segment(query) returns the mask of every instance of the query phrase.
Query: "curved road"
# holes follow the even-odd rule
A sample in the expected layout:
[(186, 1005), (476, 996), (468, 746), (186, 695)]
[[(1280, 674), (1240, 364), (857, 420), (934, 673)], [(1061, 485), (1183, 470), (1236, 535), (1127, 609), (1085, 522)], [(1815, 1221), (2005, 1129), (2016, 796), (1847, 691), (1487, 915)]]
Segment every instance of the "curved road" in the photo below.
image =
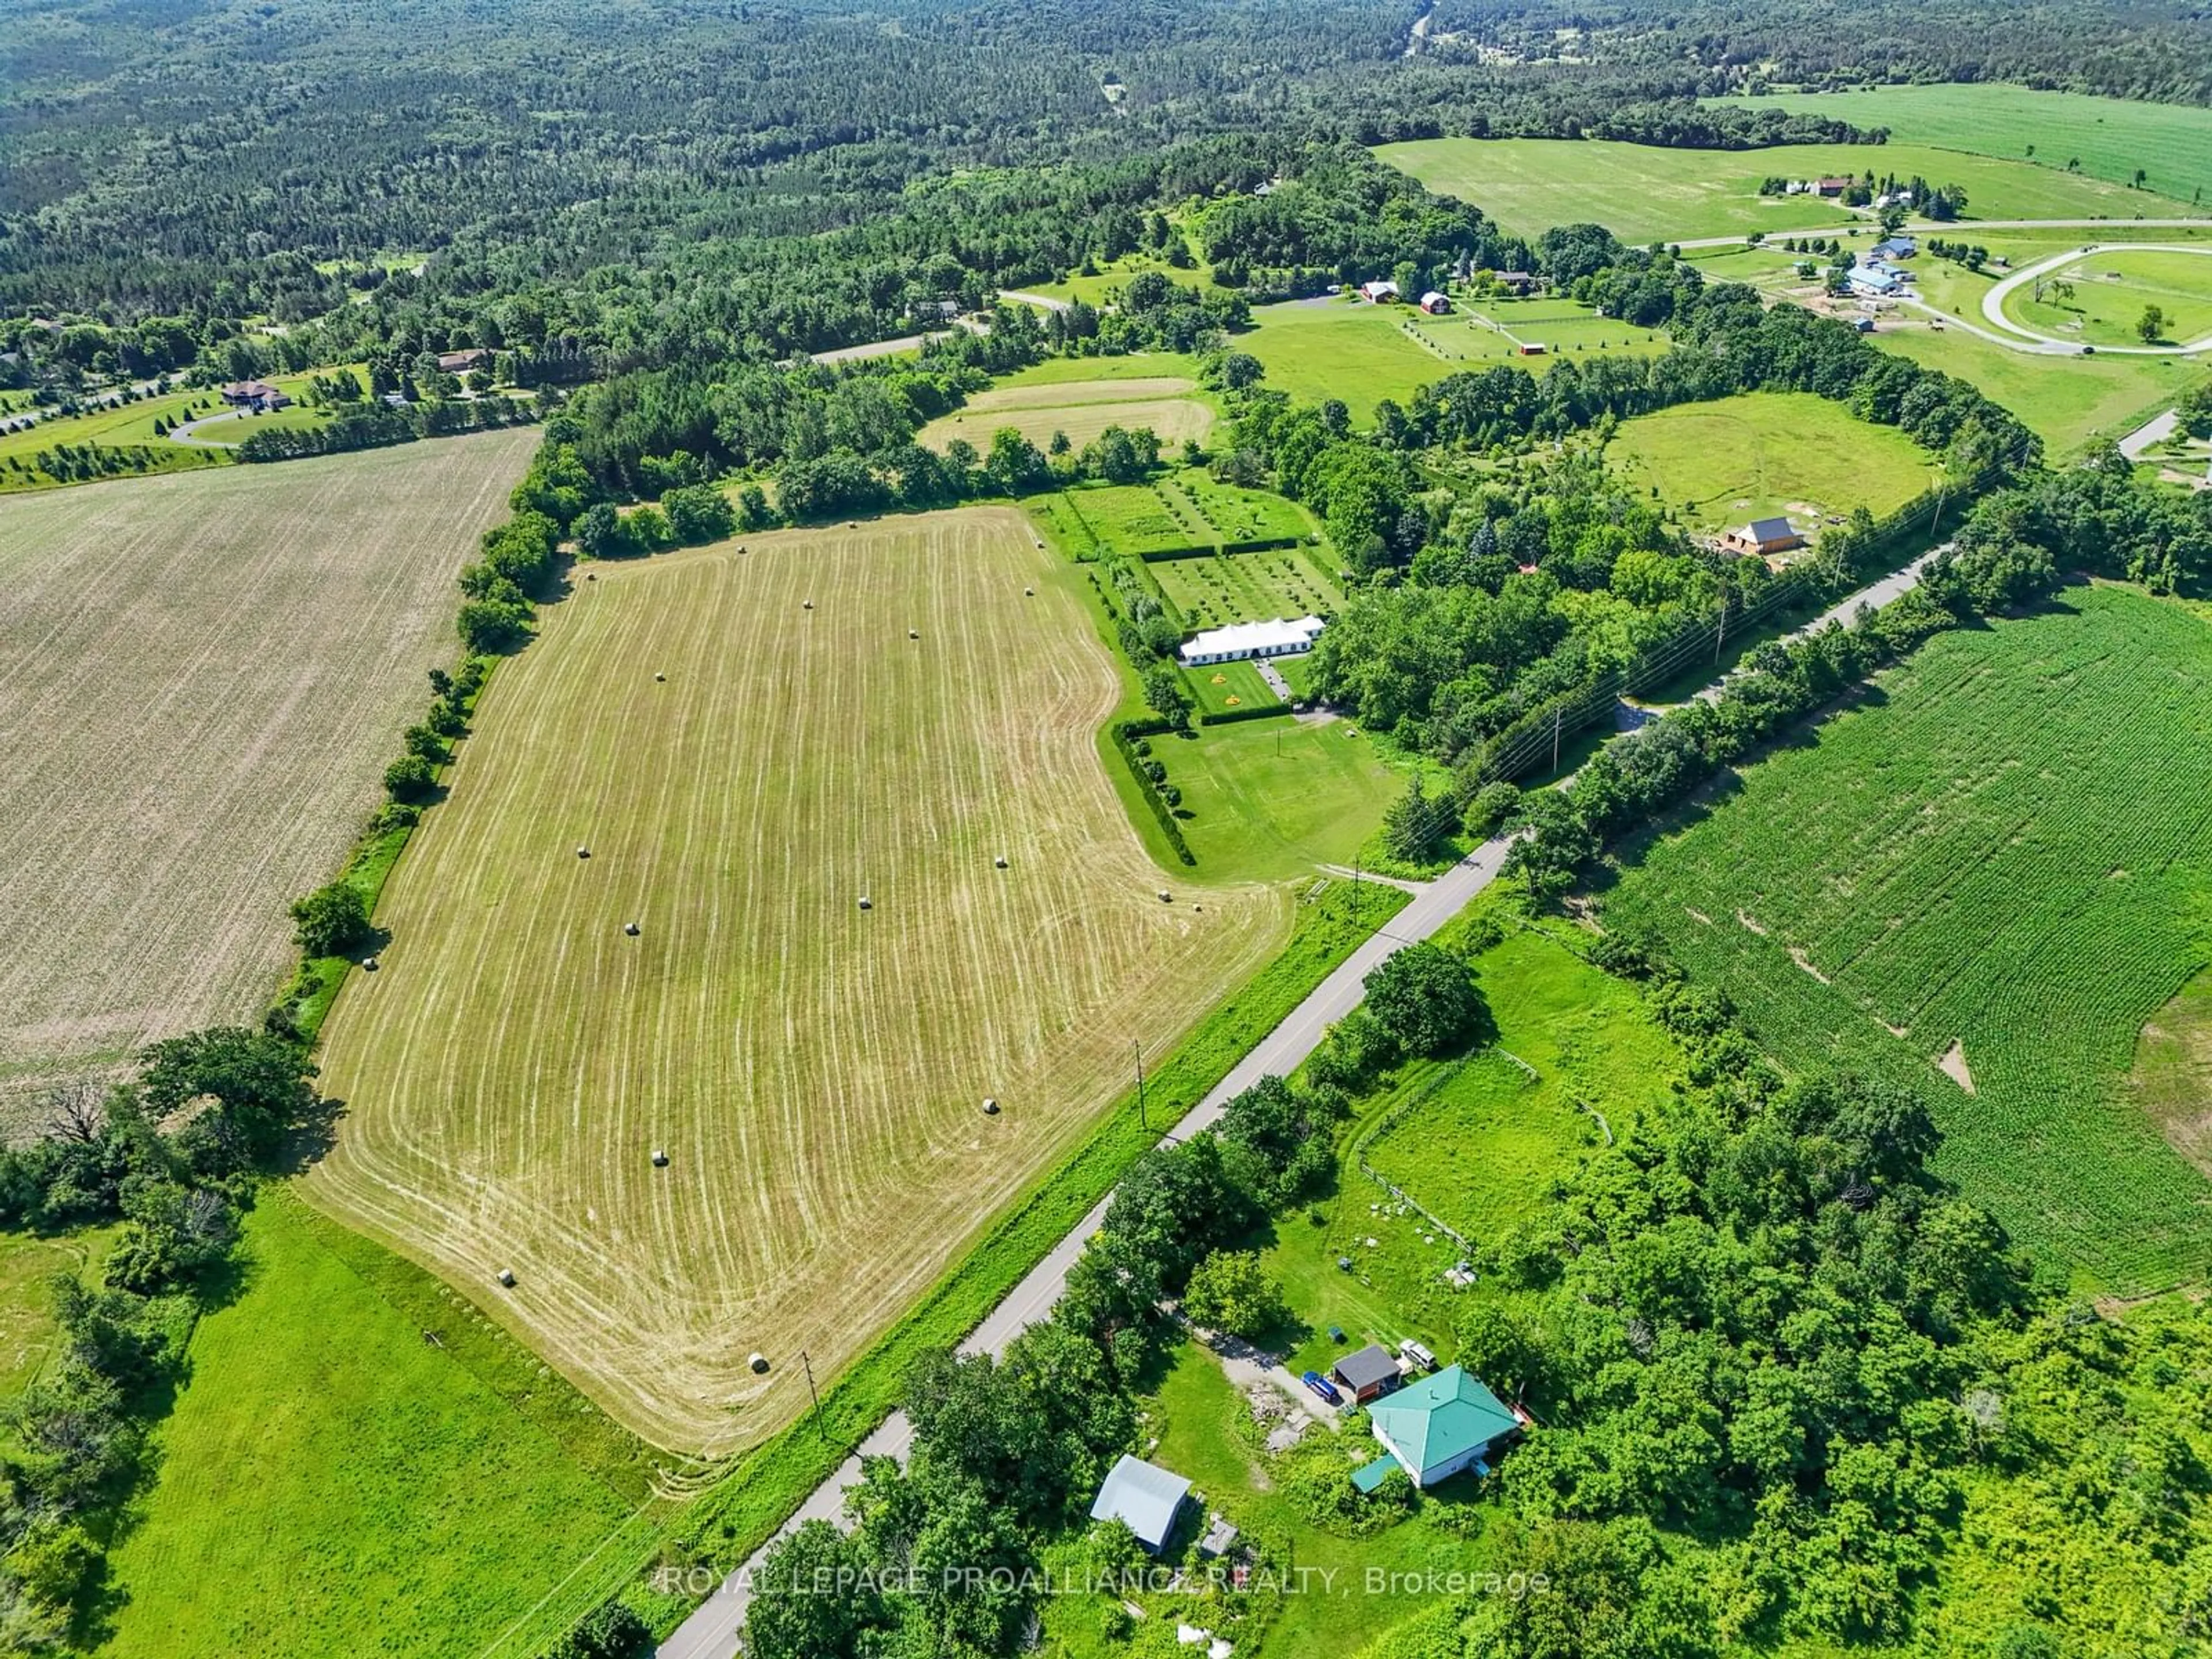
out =
[[(2212, 230), (2212, 217), (2148, 217), (2124, 219), (2096, 218), (1961, 220), (1947, 223), (1923, 221), (1907, 228), (1910, 234), (2001, 230), (2138, 228)], [(1787, 237), (1831, 237), (1852, 227), (1841, 222), (1816, 227), (1760, 230), (1766, 243)], [(1748, 233), (1741, 232), (1729, 235), (1672, 240), (1666, 245), (1685, 249), (1720, 247), (1745, 244)], [(1877, 222), (1863, 217), (1857, 222), (1871, 226)]]
[[(2212, 246), (2132, 241), (2116, 244), (2087, 244), (2079, 249), (2057, 254), (2014, 271), (1993, 285), (1983, 296), (1981, 307), (1984, 319), (2000, 330), (2078, 356), (2085, 350), (2083, 343), (2046, 334), (2008, 319), (2002, 312), (2003, 301), (2017, 289), (2052, 270), (2069, 266), (2100, 252), (2154, 252), (2212, 256)], [(2097, 345), (2100, 354), (2167, 356), (2192, 355), (2212, 348), (2212, 333), (2191, 343), (2171, 345)]]

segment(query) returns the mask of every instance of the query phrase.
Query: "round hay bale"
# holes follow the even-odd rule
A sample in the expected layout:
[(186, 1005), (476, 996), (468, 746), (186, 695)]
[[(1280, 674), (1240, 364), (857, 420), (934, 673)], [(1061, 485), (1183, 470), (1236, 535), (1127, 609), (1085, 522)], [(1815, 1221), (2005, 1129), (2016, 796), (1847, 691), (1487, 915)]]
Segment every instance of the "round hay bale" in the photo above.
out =
[(579, 845), (576, 849), (576, 855), (580, 860), (588, 860), (591, 855), (587, 846)]
[(918, 629), (909, 629), (908, 633), (908, 640), (918, 640), (920, 636)]
[(596, 574), (592, 572), (587, 572), (585, 578), (586, 581), (596, 581)]
[(656, 672), (654, 678), (657, 683), (664, 683), (665, 679), (665, 676), (664, 672)]
[(750, 1370), (756, 1374), (765, 1374), (769, 1369), (769, 1363), (765, 1356), (757, 1351), (750, 1355), (747, 1362)]
[(378, 958), (373, 956), (364, 959), (362, 965), (365, 971), (373, 973), (377, 971), (380, 966)]
[(803, 601), (803, 609), (809, 611), (814, 608), (812, 600), (810, 599)]
[(641, 933), (640, 925), (634, 921), (625, 923), (623, 932), (627, 936), (636, 937)]
[(995, 867), (1003, 870), (1009, 867), (1009, 861), (1006, 856), (1003, 854), (999, 854), (994, 860)]
[(1024, 589), (1025, 597), (1034, 597), (1035, 593), (1035, 590), (1033, 586), (1029, 586)]
[(504, 1287), (512, 1288), (516, 1285), (516, 1277), (511, 1269), (502, 1267), (498, 1271), (496, 1277), (497, 1282)]
[(1162, 903), (1172, 903), (1171, 891), (1166, 890), (1159, 890), (1157, 896)]
[(654, 1147), (651, 1154), (652, 1164), (657, 1168), (665, 1168), (669, 1162), (668, 1155), (663, 1148)]
[(858, 899), (858, 908), (863, 911), (872, 910), (872, 902), (871, 896), (862, 896)]
[(985, 1097), (982, 1103), (982, 1110), (986, 1115), (998, 1115), (1000, 1110), (1000, 1103), (995, 1097)]

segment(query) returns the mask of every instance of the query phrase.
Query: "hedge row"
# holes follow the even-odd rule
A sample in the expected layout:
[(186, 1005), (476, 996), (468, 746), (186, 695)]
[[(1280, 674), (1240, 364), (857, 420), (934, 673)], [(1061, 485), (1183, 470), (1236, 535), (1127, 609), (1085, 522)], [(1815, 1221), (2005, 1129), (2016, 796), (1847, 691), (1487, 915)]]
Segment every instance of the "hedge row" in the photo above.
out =
[(1143, 552), (1135, 556), (1143, 563), (1164, 562), (1237, 554), (1291, 550), (1304, 545), (1304, 539), (1297, 537), (1277, 537), (1229, 542), (1215, 544), (1190, 544)]
[(1114, 744), (1139, 786), (1171, 848), (1185, 866), (1194, 866), (1196, 862), (1166, 801), (1145, 770), (1135, 746), (1137, 740), (1164, 733), (1173, 729), (1165, 720), (1121, 720), (1110, 727)]
[(1203, 726), (1218, 726), (1245, 721), (1277, 718), (1289, 714), (1291, 711), (1288, 705), (1278, 702), (1271, 704), (1246, 706), (1233, 709), (1202, 712), (1198, 717), (1198, 724)]

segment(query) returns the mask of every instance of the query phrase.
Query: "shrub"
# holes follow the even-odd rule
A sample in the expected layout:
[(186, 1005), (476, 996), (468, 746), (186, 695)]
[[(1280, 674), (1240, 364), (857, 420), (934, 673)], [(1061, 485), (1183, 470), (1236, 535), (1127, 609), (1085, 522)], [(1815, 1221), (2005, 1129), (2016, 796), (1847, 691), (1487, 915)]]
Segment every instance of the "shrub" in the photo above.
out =
[(1406, 1053), (1436, 1057), (1484, 1033), (1488, 1013), (1464, 959), (1445, 948), (1425, 941), (1400, 950), (1365, 977), (1366, 1006), (1378, 1024)]
[(1196, 1325), (1250, 1339), (1284, 1322), (1288, 1311), (1279, 1282), (1261, 1267), (1257, 1253), (1218, 1251), (1201, 1261), (1192, 1273), (1183, 1299), (1183, 1311)]

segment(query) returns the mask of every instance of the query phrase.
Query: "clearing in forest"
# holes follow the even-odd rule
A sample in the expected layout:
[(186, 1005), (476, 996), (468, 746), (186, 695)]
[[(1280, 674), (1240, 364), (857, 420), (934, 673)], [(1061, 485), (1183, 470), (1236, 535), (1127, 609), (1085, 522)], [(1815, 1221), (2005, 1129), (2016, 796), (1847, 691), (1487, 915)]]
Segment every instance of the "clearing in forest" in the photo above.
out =
[[(1656, 930), (1694, 976), (1726, 989), (1762, 1042), (1791, 1066), (1827, 1064), (1869, 1070), (1917, 1091), (1947, 1135), (1936, 1167), (1996, 1216), (2020, 1243), (2071, 1268), (2087, 1287), (2131, 1295), (2201, 1282), (2212, 1255), (2212, 1186), (2166, 1143), (2149, 1107), (2188, 1145), (2185, 1110), (2130, 1088), (2139, 1031), (2212, 957), (2212, 754), (2199, 736), (2212, 721), (2212, 627), (2182, 606), (2119, 586), (2077, 586), (2033, 617), (1934, 637), (1859, 706), (1742, 774), (1735, 793), (1702, 808), (1690, 825), (1631, 852), (1605, 916)], [(2145, 1060), (2143, 1074), (2172, 1083), (2190, 1067)], [(1939, 1067), (1956, 1044), (1974, 1091)]]
[(1802, 532), (1814, 529), (1820, 515), (1845, 515), (1860, 505), (1881, 517), (1922, 494), (1934, 479), (1929, 455), (1899, 429), (1857, 420), (1842, 405), (1815, 394), (1757, 392), (1711, 402), (1682, 404), (1623, 422), (1605, 451), (1607, 465), (1635, 489), (1673, 508), (1694, 529), (1717, 530), (1741, 526), (1750, 519), (1787, 514)]
[(1170, 453), (1187, 440), (1203, 442), (1213, 425), (1214, 409), (1196, 394), (1195, 383), (1182, 376), (1154, 374), (1139, 378), (1100, 378), (1079, 380), (1033, 380), (995, 386), (972, 396), (960, 410), (929, 422), (920, 435), (921, 442), (941, 451), (957, 439), (965, 439), (981, 454), (988, 454), (994, 433), (1006, 427), (1019, 430), (1041, 449), (1048, 447), (1055, 434), (1064, 434), (1078, 452), (1109, 427), (1152, 430)]
[(1556, 225), (1595, 222), (1632, 245), (1769, 232), (1802, 232), (1871, 222), (1831, 199), (1759, 193), (1768, 177), (1804, 179), (1829, 175), (1923, 178), (1930, 186), (1964, 187), (1971, 218), (2130, 218), (2139, 213), (2185, 215), (2190, 209), (2118, 185), (2035, 165), (1915, 145), (1793, 145), (1736, 151), (1663, 148), (1615, 141), (1450, 137), (1383, 145), (1375, 153), (1431, 189), (1479, 205), (1510, 232), (1533, 237)]
[[(2001, 82), (1946, 83), (1816, 94), (1785, 94), (1713, 101), (1776, 107), (1889, 130), (1894, 143), (1933, 146), (2027, 161), (2062, 175), (2072, 171), (2127, 185), (2141, 169), (2146, 182), (2135, 210), (2153, 217), (2200, 213), (2203, 191), (2212, 191), (2212, 111), (2203, 106), (2032, 89)], [(1970, 196), (1969, 210), (1982, 217), (1990, 212)]]
[(517, 429), (336, 457), (93, 485), (0, 500), (0, 1100), (15, 1105), (64, 1072), (117, 1062), (144, 1042), (215, 1022), (252, 1022), (276, 989), (292, 957), (288, 902), (331, 878), (381, 794), (378, 780), (428, 696), (425, 670), (453, 660), (454, 578), (525, 465), (537, 434)]
[(732, 1450), (793, 1420), (808, 1400), (800, 1350), (823, 1382), (892, 1320), (1127, 1087), (1133, 1042), (1157, 1054), (1283, 943), (1290, 900), (1261, 887), (1195, 889), (1147, 857), (1104, 772), (1097, 734), (1124, 693), (1081, 596), (1082, 574), (1041, 550), (1017, 511), (988, 508), (772, 536), (594, 570), (545, 617), (543, 637), (490, 683), (449, 786), (386, 886), (377, 920), (392, 933), (380, 973), (349, 981), (325, 1029), (324, 1086), (349, 1107), (335, 1152), (309, 1178), (317, 1201), (466, 1287), (626, 1425), (663, 1445)]

